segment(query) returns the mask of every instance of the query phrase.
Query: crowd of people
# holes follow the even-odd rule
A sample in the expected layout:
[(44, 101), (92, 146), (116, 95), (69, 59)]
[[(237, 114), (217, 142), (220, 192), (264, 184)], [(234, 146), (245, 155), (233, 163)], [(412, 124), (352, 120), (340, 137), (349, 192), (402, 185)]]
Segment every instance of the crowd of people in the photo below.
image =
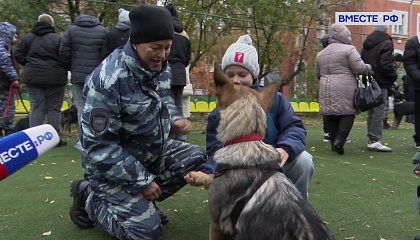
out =
[[(320, 40), (324, 48), (316, 56), (316, 74), (320, 81), (319, 90), (320, 111), (323, 117), (324, 129), (324, 142), (331, 142), (331, 150), (344, 155), (344, 144), (350, 142), (348, 136), (351, 130), (355, 116), (359, 113), (353, 103), (354, 93), (358, 86), (357, 75), (371, 75), (379, 85), (384, 103), (367, 111), (367, 149), (372, 151), (391, 152), (392, 148), (381, 143), (384, 128), (390, 130), (391, 126), (388, 122), (389, 98), (394, 91), (400, 91), (396, 81), (398, 77), (397, 70), (403, 62), (405, 67), (409, 54), (402, 55), (394, 52), (392, 38), (387, 32), (389, 25), (375, 25), (372, 31), (363, 42), (363, 47), (360, 54), (352, 44), (351, 33), (347, 27), (332, 24), (328, 33)], [(406, 102), (414, 101), (414, 91), (409, 71), (406, 67), (407, 75), (402, 76), (404, 84), (403, 89)], [(418, 133), (414, 137), (416, 148), (420, 148)], [(407, 122), (415, 123), (411, 116), (407, 116)]]
[[(29, 94), (31, 106), (29, 121), (31, 127), (43, 124), (45, 117), (60, 135), (60, 109), (63, 101), (68, 71), (71, 75), (72, 92), (79, 120), (77, 149), (81, 155), (84, 178), (73, 181), (70, 187), (73, 202), (70, 209), (70, 218), (75, 225), (81, 228), (88, 228), (98, 225), (114, 237), (120, 239), (159, 239), (162, 235), (162, 225), (169, 221), (168, 216), (158, 208), (157, 204), (174, 194), (186, 184), (197, 185), (188, 173), (192, 171), (200, 171), (206, 174), (214, 174), (217, 168), (212, 155), (224, 145), (216, 137), (220, 117), (217, 107), (209, 114), (206, 132), (206, 150), (185, 141), (191, 129), (191, 123), (183, 106), (183, 89), (188, 81), (188, 67), (191, 56), (191, 44), (177, 13), (175, 6), (169, 4), (165, 7), (142, 4), (129, 10), (119, 9), (118, 23), (110, 31), (101, 25), (95, 8), (87, 8), (65, 32), (61, 38), (55, 31), (53, 18), (47, 14), (41, 14), (29, 33), (21, 38), (14, 51), (12, 45), (17, 39), (17, 28), (8, 22), (0, 22), (0, 110), (8, 109), (0, 120), (0, 136), (10, 134), (14, 124), (14, 101), (10, 101), (10, 93), (23, 82)], [(375, 78), (381, 88), (385, 103), (368, 111), (367, 132), (367, 150), (390, 152), (391, 148), (380, 143), (383, 132), (388, 126), (388, 95), (397, 78), (397, 68), (402, 61), (408, 75), (403, 77), (404, 85), (419, 82), (420, 43), (416, 36), (407, 41), (405, 55), (394, 55), (392, 39), (387, 33), (388, 26), (377, 25), (364, 42), (361, 55), (352, 44), (351, 33), (345, 25), (332, 24), (327, 35), (322, 40), (324, 49), (316, 55), (316, 76), (320, 79), (319, 90), (320, 111), (323, 117), (324, 131), (332, 151), (343, 154), (357, 111), (353, 103), (354, 91), (357, 87), (356, 75), (370, 74)], [(304, 198), (308, 199), (308, 186), (314, 172), (313, 156), (306, 151), (306, 130), (300, 118), (296, 116), (288, 100), (278, 92), (267, 114), (267, 134), (264, 138), (264, 142), (274, 147), (279, 153), (279, 163), (288, 177)], [(222, 59), (221, 68), (234, 84), (245, 85), (258, 90), (260, 70), (258, 54), (249, 35), (243, 35), (227, 49)], [(415, 84), (414, 92), (407, 89), (406, 98), (417, 103), (414, 116), (416, 147), (420, 148), (420, 88)], [(18, 77), (17, 63), (25, 67), (20, 82)], [(66, 142), (61, 140), (58, 146), (66, 146)]]

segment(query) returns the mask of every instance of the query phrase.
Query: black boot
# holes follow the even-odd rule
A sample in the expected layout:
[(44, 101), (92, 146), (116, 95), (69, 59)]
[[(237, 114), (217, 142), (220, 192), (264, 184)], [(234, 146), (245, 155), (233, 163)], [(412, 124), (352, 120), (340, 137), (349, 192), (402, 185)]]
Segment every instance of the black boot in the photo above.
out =
[(166, 213), (165, 213), (158, 208), (155, 203), (155, 201), (153, 201), (154, 207), (155, 205), (156, 211), (157, 211), (159, 216), (161, 220), (161, 224), (163, 225), (169, 222), (169, 218)]
[(83, 179), (84, 180), (74, 180), (71, 185), (70, 196), (73, 197), (73, 203), (70, 209), (69, 215), (72, 222), (78, 227), (84, 229), (90, 228), (96, 225), (89, 217), (85, 209), (85, 202), (91, 191), (91, 189), (88, 181)]
[(388, 120), (383, 120), (383, 129), (391, 129), (391, 125), (386, 121)]
[(339, 137), (337, 137), (334, 142), (333, 147), (334, 150), (332, 151), (336, 151), (339, 155), (343, 155), (344, 153), (344, 149), (343, 145), (344, 145), (343, 141), (341, 141), (337, 138)]
[(60, 139), (59, 143), (54, 147), (62, 147), (67, 146), (67, 142), (63, 141), (60, 137)]

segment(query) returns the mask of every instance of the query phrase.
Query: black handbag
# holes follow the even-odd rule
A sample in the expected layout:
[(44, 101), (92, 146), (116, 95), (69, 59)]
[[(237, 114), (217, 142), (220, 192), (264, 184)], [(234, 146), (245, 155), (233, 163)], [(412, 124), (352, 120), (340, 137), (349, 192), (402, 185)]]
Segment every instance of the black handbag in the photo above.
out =
[(358, 82), (358, 86), (355, 91), (354, 98), (354, 106), (358, 112), (364, 112), (373, 108), (379, 106), (385, 102), (382, 96), (381, 89), (378, 84), (372, 76), (367, 71), (366, 75), (362, 75), (362, 79), (358, 76), (357, 78)]

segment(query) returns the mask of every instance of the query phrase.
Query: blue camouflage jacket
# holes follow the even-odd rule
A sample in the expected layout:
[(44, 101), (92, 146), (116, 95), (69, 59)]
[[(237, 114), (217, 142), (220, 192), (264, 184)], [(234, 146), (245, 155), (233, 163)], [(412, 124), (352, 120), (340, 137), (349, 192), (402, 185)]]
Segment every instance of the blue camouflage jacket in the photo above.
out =
[[(264, 142), (277, 148), (282, 147), (289, 155), (289, 161), (293, 160), (306, 149), (306, 130), (301, 120), (295, 115), (292, 107), (289, 101), (285, 99), (281, 93), (277, 93), (267, 114), (267, 128), (266, 135), (264, 139)], [(217, 129), (220, 119), (219, 111), (216, 107), (208, 116), (208, 122), (206, 130), (206, 151), (208, 156), (208, 160), (203, 166), (215, 170), (216, 168), (216, 164), (213, 160), (213, 156), (217, 150), (223, 147), (223, 143), (216, 139)], [(257, 78), (251, 87), (256, 90), (260, 90)]]
[(166, 62), (162, 66), (161, 70), (157, 72), (151, 72), (145, 69), (132, 46), (128, 41), (125, 46), (114, 51), (87, 77), (83, 92), (85, 100), (85, 106), (81, 121), (81, 132), (79, 136), (79, 143), (75, 146), (82, 154), (83, 165), (85, 176), (94, 179), (101, 179), (111, 184), (130, 186), (131, 191), (140, 192), (151, 183), (159, 172), (160, 158), (165, 148), (172, 122), (182, 118), (172, 99), (169, 95), (171, 82), (171, 71)]
[(16, 32), (16, 27), (8, 22), (1, 22), (0, 25), (0, 89), (9, 90), (10, 85), (12, 81), (18, 80), (18, 75), (15, 68), (14, 60), (12, 54), (12, 50), (13, 38)]

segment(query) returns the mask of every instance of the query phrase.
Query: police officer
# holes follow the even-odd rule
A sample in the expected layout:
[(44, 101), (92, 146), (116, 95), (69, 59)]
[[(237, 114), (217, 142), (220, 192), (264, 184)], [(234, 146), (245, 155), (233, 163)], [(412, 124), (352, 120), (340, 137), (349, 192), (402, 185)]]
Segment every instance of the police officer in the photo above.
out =
[(81, 122), (81, 131), (77, 148), (82, 153), (82, 163), (85, 175), (85, 180), (75, 180), (71, 186), (71, 194), (74, 198), (70, 213), (73, 223), (82, 228), (88, 228), (97, 224), (117, 239), (159, 239), (162, 235), (162, 223), (167, 222), (167, 218), (156, 208), (154, 201), (162, 201), (186, 185), (184, 178), (191, 170), (210, 173), (212, 169), (207, 169), (202, 165), (206, 160), (204, 150), (197, 146), (168, 138), (170, 130), (183, 134), (189, 133), (192, 123), (183, 118), (170, 95), (171, 71), (166, 59), (169, 53), (174, 33), (169, 11), (161, 6), (141, 5), (132, 9), (129, 14), (131, 24), (130, 39), (125, 46), (112, 52), (87, 79), (83, 92), (85, 104)]
[(14, 60), (13, 52), (12, 47), (13, 43), (17, 41), (17, 31), (16, 27), (8, 22), (0, 22), (0, 115), (0, 138), (6, 135), (13, 133), (14, 123), (15, 109), (15, 105), (13, 99), (11, 101), (9, 95), (10, 95), (11, 87), (18, 88), (19, 86), (19, 79), (18, 75), (17, 66)]

